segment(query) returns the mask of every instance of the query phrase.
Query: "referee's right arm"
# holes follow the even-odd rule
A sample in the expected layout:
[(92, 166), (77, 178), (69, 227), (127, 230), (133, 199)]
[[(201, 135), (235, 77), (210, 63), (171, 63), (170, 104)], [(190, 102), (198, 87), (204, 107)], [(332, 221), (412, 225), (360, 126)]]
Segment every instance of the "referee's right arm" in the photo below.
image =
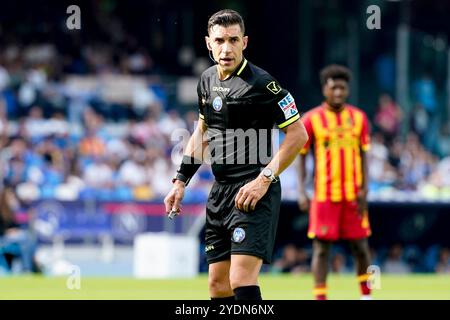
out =
[(179, 212), (181, 208), (181, 202), (184, 196), (185, 186), (198, 169), (203, 161), (204, 152), (208, 144), (204, 134), (206, 130), (206, 124), (201, 114), (197, 125), (187, 144), (184, 154), (182, 162), (176, 176), (173, 180), (173, 186), (171, 190), (164, 200), (166, 213), (170, 213), (170, 211), (174, 211)]
[(204, 158), (205, 151), (208, 145), (207, 141), (204, 136), (207, 127), (205, 122), (201, 115), (200, 115), (197, 126), (194, 131), (192, 135), (189, 139), (184, 154), (185, 156), (192, 157), (203, 162)]

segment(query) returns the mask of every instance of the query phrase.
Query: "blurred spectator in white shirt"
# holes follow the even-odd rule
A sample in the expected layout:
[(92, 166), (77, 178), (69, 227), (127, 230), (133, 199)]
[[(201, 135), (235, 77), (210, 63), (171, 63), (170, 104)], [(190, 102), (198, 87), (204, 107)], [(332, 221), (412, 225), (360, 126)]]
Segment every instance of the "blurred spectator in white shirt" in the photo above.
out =
[(118, 182), (122, 184), (126, 185), (130, 187), (137, 187), (142, 186), (148, 184), (148, 179), (147, 173), (145, 168), (146, 156), (146, 152), (140, 147), (134, 146), (131, 155), (131, 159), (127, 160), (123, 163), (119, 169), (118, 176)]
[(177, 111), (173, 109), (168, 111), (166, 115), (159, 121), (159, 127), (162, 132), (168, 137), (170, 138), (172, 133), (173, 132), (178, 129), (187, 129), (186, 124), (183, 120), (179, 115), (178, 111)]
[(31, 107), (25, 121), (25, 127), (28, 138), (33, 139), (38, 139), (46, 135), (49, 128), (46, 123), (46, 119), (44, 118), (43, 111), (41, 107), (36, 105)]
[(94, 157), (94, 161), (90, 164), (87, 165), (84, 171), (83, 175), (83, 179), (87, 186), (98, 189), (109, 189), (113, 188), (114, 184), (114, 174), (112, 168), (109, 166), (104, 157)]
[(373, 182), (382, 183), (392, 184), (396, 179), (396, 172), (394, 168), (389, 164), (388, 159), (389, 155), (389, 151), (384, 143), (384, 139), (383, 135), (379, 133), (375, 133), (372, 139), (371, 148), (368, 155), (369, 171), (369, 181)]
[[(163, 197), (169, 192), (172, 187), (170, 181), (177, 169), (172, 161), (164, 155), (164, 149), (157, 144), (150, 144), (147, 148), (147, 160), (145, 166), (151, 189), (156, 197)], [(190, 189), (194, 186), (197, 179), (196, 174), (190, 183)]]

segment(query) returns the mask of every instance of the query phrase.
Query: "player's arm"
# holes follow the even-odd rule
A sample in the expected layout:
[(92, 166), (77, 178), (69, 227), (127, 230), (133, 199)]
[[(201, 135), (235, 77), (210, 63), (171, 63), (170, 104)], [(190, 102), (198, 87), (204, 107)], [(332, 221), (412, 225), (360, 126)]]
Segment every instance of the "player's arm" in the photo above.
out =
[(361, 167), (362, 167), (362, 183), (361, 187), (358, 191), (357, 197), (358, 203), (359, 212), (363, 213), (368, 210), (367, 193), (368, 195), (368, 164), (367, 153), (370, 148), (370, 125), (368, 120), (365, 114), (363, 114), (363, 123), (361, 135), (360, 140)]
[(361, 214), (368, 210), (368, 203), (367, 199), (368, 189), (368, 169), (367, 152), (362, 149), (361, 150), (361, 154), (362, 176), (362, 184), (357, 196), (358, 200), (358, 206), (360, 215)]
[(307, 174), (306, 169), (306, 157), (310, 149), (314, 139), (314, 134), (312, 124), (310, 119), (311, 113), (307, 112), (302, 119), (302, 120), (309, 138), (305, 145), (303, 147), (300, 152), (298, 166), (298, 171), (297, 175), (298, 179), (298, 185), (299, 193), (298, 204), (301, 211), (308, 211), (310, 203), (309, 198), (306, 192), (306, 178)]
[(171, 190), (165, 198), (164, 201), (166, 213), (173, 211), (179, 212), (181, 208), (181, 202), (184, 196), (185, 187), (201, 165), (203, 161), (204, 152), (207, 147), (207, 142), (204, 138), (204, 134), (206, 130), (206, 124), (200, 115), (197, 126), (189, 139), (184, 153), (182, 162), (176, 176), (173, 180), (173, 186)]
[(307, 153), (300, 153), (299, 157), (298, 166), (298, 175), (297, 173), (299, 193), (298, 204), (301, 211), (307, 211), (309, 208), (309, 198), (306, 192), (306, 157)]

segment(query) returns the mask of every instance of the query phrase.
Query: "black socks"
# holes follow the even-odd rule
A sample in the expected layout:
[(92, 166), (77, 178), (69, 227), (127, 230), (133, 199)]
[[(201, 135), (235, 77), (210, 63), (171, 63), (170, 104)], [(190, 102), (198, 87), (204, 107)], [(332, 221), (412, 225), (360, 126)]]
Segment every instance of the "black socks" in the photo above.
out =
[(262, 300), (261, 294), (259, 286), (255, 285), (250, 285), (252, 286), (248, 286), (238, 287), (233, 290), (235, 294), (235, 300)]
[(232, 302), (236, 300), (262, 300), (260, 289), (260, 287), (256, 285), (253, 285), (249, 286), (244, 286), (236, 288), (233, 291), (235, 295), (234, 296), (224, 297), (220, 297), (212, 298), (211, 296), (211, 301), (222, 302)]

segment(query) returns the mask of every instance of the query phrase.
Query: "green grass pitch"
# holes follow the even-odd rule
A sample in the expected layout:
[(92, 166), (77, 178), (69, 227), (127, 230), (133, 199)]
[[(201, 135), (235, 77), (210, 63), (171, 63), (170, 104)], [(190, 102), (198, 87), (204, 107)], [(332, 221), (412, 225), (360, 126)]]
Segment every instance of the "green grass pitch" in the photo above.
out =
[[(196, 300), (209, 299), (206, 274), (191, 279), (155, 280), (141, 280), (129, 278), (102, 278), (82, 277), (80, 290), (69, 290), (66, 284), (67, 278), (60, 277), (56, 278), (28, 276), (12, 276), (0, 278), (0, 299), (111, 299), (115, 300), (130, 299), (169, 300)], [(403, 276), (391, 275), (381, 275), (381, 288), (373, 291), (374, 299), (384, 300), (397, 299), (401, 300), (416, 299), (450, 299), (450, 277), (446, 275), (436, 275), (411, 274)], [(312, 274), (294, 275), (281, 275), (263, 274), (260, 278), (260, 285), (262, 290), (263, 298), (267, 300), (305, 300), (312, 299)], [(351, 275), (333, 275), (329, 276), (328, 287), (328, 293), (329, 299), (359, 299), (359, 288), (355, 276)]]

